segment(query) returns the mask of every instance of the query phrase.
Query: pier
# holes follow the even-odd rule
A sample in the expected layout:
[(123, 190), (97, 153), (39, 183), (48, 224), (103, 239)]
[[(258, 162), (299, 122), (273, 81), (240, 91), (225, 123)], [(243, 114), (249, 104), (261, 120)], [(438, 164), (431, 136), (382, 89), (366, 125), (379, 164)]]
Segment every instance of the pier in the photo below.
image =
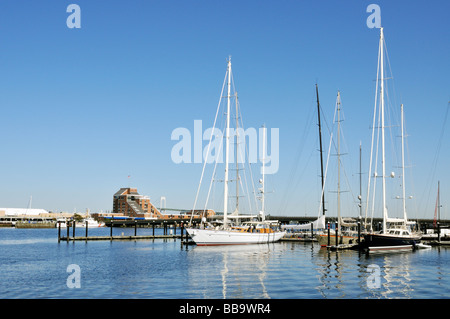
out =
[[(112, 220), (109, 226), (110, 230), (110, 235), (96, 236), (89, 236), (89, 228), (87, 222), (85, 229), (85, 236), (75, 236), (76, 223), (72, 227), (68, 225), (65, 230), (66, 236), (62, 236), (61, 222), (58, 222), (58, 243), (62, 241), (101, 241), (110, 240), (108, 241), (118, 240), (122, 241), (137, 240), (172, 239), (180, 239), (182, 245), (185, 245), (193, 243), (190, 237), (184, 230), (184, 223), (180, 223), (180, 234), (176, 234), (178, 224), (175, 222), (171, 223), (167, 222), (159, 222), (153, 221), (150, 223), (146, 223), (147, 228), (150, 224), (153, 230), (152, 235), (137, 235), (138, 222), (134, 220), (134, 235), (113, 235), (113, 227), (117, 227), (119, 226)], [(156, 226), (162, 226), (159, 228), (163, 228), (163, 235), (155, 235), (155, 230)], [(171, 224), (174, 228), (168, 228)], [(122, 223), (118, 223), (123, 227), (124, 227)], [(72, 236), (69, 235), (72, 231)], [(140, 225), (141, 228), (144, 225)]]

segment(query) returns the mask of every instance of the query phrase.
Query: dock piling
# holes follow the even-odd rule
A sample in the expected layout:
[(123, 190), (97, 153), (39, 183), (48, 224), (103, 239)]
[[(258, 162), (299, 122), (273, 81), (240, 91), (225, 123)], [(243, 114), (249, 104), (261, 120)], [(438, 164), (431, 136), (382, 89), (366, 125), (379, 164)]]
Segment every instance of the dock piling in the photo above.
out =
[(180, 239), (181, 237), (181, 243), (183, 243), (183, 236), (184, 224), (185, 223), (181, 222), (180, 229), (180, 234), (181, 232), (180, 237), (181, 235)]
[(58, 225), (58, 243), (60, 242), (61, 238), (61, 223), (59, 220)]
[(361, 223), (359, 220), (357, 224), (358, 224), (358, 246), (361, 242), (360, 240), (361, 234)]
[(336, 222), (335, 227), (335, 237), (336, 235), (335, 245), (338, 246), (339, 244), (339, 237), (338, 226), (338, 222)]
[(328, 245), (326, 246), (330, 246), (330, 222), (328, 222), (327, 226), (327, 230), (328, 238), (327, 237), (328, 241)]

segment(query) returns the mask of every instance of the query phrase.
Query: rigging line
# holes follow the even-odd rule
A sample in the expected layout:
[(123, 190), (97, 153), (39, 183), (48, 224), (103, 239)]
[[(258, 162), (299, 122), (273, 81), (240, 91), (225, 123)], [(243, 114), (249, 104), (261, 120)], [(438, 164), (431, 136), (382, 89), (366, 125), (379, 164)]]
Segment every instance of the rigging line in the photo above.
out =
[[(378, 120), (377, 139), (376, 143), (375, 162), (375, 167), (374, 172), (376, 173), (378, 169), (378, 157), (380, 138), (381, 112), (381, 108), (378, 108), (378, 112), (379, 112), (378, 116)], [(371, 219), (371, 223), (373, 222), (373, 218), (375, 209), (375, 202), (376, 188), (377, 180), (378, 179), (374, 178), (373, 192), (372, 199)]]
[[(208, 145), (207, 154), (208, 156), (210, 150), (211, 142), (213, 136), (216, 123), (218, 115), (220, 109), (220, 105), (222, 100), (222, 97), (228, 73), (228, 70), (226, 71), (224, 80), (220, 96), (218, 104), (214, 121), (213, 128), (211, 132), (211, 134)], [(207, 161), (207, 159), (205, 159), (204, 164), (202, 170), (202, 172), (197, 190), (197, 193), (195, 198), (193, 207), (191, 215), (190, 223), (191, 225), (194, 213), (194, 212), (197, 202), (201, 185)]]
[[(429, 189), (425, 207), (428, 207), (431, 191), (431, 184), (434, 178), (435, 178), (436, 170), (442, 143), (443, 138), (445, 130), (447, 119), (450, 107), (450, 101), (447, 106), (439, 138), (436, 150), (431, 167), (431, 173), (428, 181), (425, 187)], [(422, 209), (422, 199), (420, 205), (418, 206)]]
[(322, 201), (324, 194), (325, 187), (327, 178), (327, 173), (329, 161), (331, 145), (332, 145), (333, 137), (333, 133), (331, 133), (330, 140), (330, 142), (328, 150), (327, 161), (325, 170), (324, 175), (324, 183), (322, 188), (320, 202), (318, 214), (318, 218), (320, 218), (321, 214), (322, 206)]
[[(281, 202), (283, 206), (279, 212), (282, 216), (285, 211), (286, 211), (288, 199), (286, 198), (291, 197), (289, 193), (292, 193), (298, 185), (302, 176), (306, 169), (307, 165), (305, 165), (303, 170), (300, 174), (300, 176), (294, 186), (295, 187), (291, 187), (293, 183), (295, 177), (299, 166), (300, 160), (304, 150), (305, 142), (311, 130), (312, 125), (305, 125), (302, 136), (299, 140), (297, 148), (297, 152), (294, 158), (294, 163), (293, 161), (292, 167), (290, 171), (288, 183), (286, 185), (283, 197)], [(309, 113), (308, 114), (306, 123), (312, 123), (313, 110), (315, 109), (315, 104), (313, 108), (312, 104), (309, 109)]]
[[(339, 163), (338, 164), (343, 170), (346, 182), (350, 190), (350, 192), (354, 202), (356, 203), (356, 199), (349, 180), (347, 172), (345, 167), (342, 163), (342, 159), (339, 159)], [(344, 141), (344, 144), (348, 150), (348, 147), (345, 139), (344, 132), (341, 126), (341, 130), (340, 133), (341, 137)], [(337, 107), (337, 103), (336, 103), (334, 116), (333, 119), (333, 126), (335, 125), (336, 121)], [(337, 150), (336, 141), (333, 141), (333, 145), (335, 149), (336, 150)], [(340, 109), (342, 115), (343, 111), (342, 105)], [(340, 122), (344, 121), (341, 118)], [(352, 207), (357, 208), (357, 205)], [(340, 102), (341, 106), (342, 104), (342, 100)], [(342, 152), (341, 155), (343, 155)]]
[[(245, 134), (244, 134), (242, 142), (244, 146), (244, 154), (241, 153), (242, 149), (241, 147), (238, 147), (237, 150), (238, 151), (240, 156), (244, 159), (244, 165), (246, 161), (245, 153), (247, 153), (248, 169), (252, 177), (252, 171), (251, 169), (249, 155), (247, 150), (248, 150), (248, 145), (246, 141)], [(247, 198), (249, 208), (248, 208), (250, 212), (253, 210), (250, 197), (250, 191), (249, 193), (247, 174), (243, 174), (245, 187), (246, 194), (248, 195)], [(242, 112), (239, 101), (236, 99), (238, 116), (239, 118), (242, 129), (244, 130), (244, 128)], [(242, 180), (239, 180), (242, 189), (244, 190), (244, 185), (242, 184)], [(244, 170), (245, 168), (245, 164), (244, 166), (243, 164)]]
[[(414, 194), (417, 194), (416, 191), (413, 173), (413, 169), (412, 168), (413, 166), (411, 162), (410, 148), (409, 147), (408, 136), (406, 126), (406, 118), (404, 122), (405, 135), (406, 139), (405, 137), (406, 150), (407, 156), (409, 163), (408, 167), (410, 172), (409, 174), (411, 182), (410, 182), (412, 186), (411, 185), (412, 192), (410, 193)], [(416, 200), (413, 200), (413, 203), (415, 211), (415, 217), (418, 218), (418, 211), (419, 213), (417, 202)]]
[(371, 151), (369, 161), (369, 172), (368, 177), (367, 192), (367, 196), (365, 212), (365, 216), (364, 229), (367, 224), (368, 213), (369, 207), (370, 189), (371, 183), (372, 159), (373, 159), (373, 149), (374, 137), (375, 129), (376, 111), (377, 107), (378, 87), (378, 81), (380, 65), (380, 47), (378, 51), (377, 73), (377, 78), (375, 91), (374, 106), (374, 111), (372, 127), (371, 149)]
[[(250, 173), (250, 179), (252, 183), (251, 184), (253, 188), (253, 192), (255, 195), (255, 190), (253, 180), (253, 175), (251, 167), (250, 158), (248, 148), (248, 142), (247, 144), (245, 137), (245, 133), (244, 135), (243, 141), (244, 147), (244, 151), (247, 155), (248, 163), (248, 169)], [(237, 116), (242, 128), (243, 131), (245, 129), (244, 128), (242, 112), (238, 99), (236, 97), (237, 108), (238, 112)], [(247, 176), (245, 173), (243, 176), (246, 187), (245, 189), (248, 195), (250, 193), (248, 189), (248, 181)], [(237, 147), (237, 151), (240, 156), (244, 159), (244, 163), (246, 162), (245, 159), (245, 154), (241, 153), (242, 149), (239, 147)], [(252, 206), (250, 198), (250, 196), (247, 196), (248, 203), (249, 207), (249, 211), (252, 211)], [(257, 209), (257, 200), (255, 197), (255, 209)], [(240, 183), (242, 187), (242, 191), (244, 188), (241, 181)], [(234, 88), (234, 81), (232, 81), (233, 85)], [(244, 164), (244, 168), (245, 170), (245, 166)], [(238, 165), (238, 163), (235, 164)]]
[[(214, 167), (210, 184), (208, 191), (207, 197), (205, 202), (204, 211), (205, 213), (207, 209), (207, 205), (209, 201), (209, 198), (212, 186), (216, 172), (217, 164), (218, 166), (218, 162), (216, 159)], [(220, 158), (222, 147), (223, 149), (223, 138), (221, 138), (221, 141), (218, 154), (217, 153), (217, 158)], [(207, 155), (208, 157), (208, 154)], [(206, 160), (205, 161), (206, 163)]]
[[(252, 166), (252, 163), (248, 159), (248, 166), (250, 174), (250, 180), (254, 196), (253, 197), (255, 204), (255, 209), (257, 209), (258, 205), (258, 201), (257, 199), (255, 186), (254, 181)], [(245, 141), (245, 149), (247, 156), (247, 158), (250, 159), (248, 142), (247, 144)], [(241, 123), (242, 127), (244, 127), (242, 115), (241, 116)], [(250, 195), (249, 198), (249, 205), (251, 208), (250, 199)], [(240, 113), (241, 112), (241, 108), (239, 108)], [(248, 194), (250, 194), (249, 191)]]
[[(397, 96), (395, 88), (395, 83), (393, 74), (390, 61), (388, 52), (385, 40), (385, 38), (383, 38), (384, 42), (384, 47), (386, 55), (387, 64), (389, 69), (390, 74), (390, 78), (386, 77), (386, 79), (392, 79), (391, 84), (392, 82), (392, 86), (393, 98), (394, 102), (397, 101)], [(390, 110), (394, 112), (394, 119), (397, 119), (395, 122), (397, 123), (396, 126), (399, 126), (398, 122), (398, 108), (392, 106), (392, 105), (390, 97), (390, 93), (389, 86), (386, 85), (385, 88), (389, 111)], [(392, 126), (393, 125), (389, 126), (389, 130), (391, 139), (391, 146), (392, 154), (394, 154), (394, 158), (393, 162), (397, 163), (400, 161), (397, 154), (397, 149), (395, 148), (395, 144), (393, 141)], [(388, 112), (389, 120), (391, 124), (392, 122), (390, 115), (390, 112)]]

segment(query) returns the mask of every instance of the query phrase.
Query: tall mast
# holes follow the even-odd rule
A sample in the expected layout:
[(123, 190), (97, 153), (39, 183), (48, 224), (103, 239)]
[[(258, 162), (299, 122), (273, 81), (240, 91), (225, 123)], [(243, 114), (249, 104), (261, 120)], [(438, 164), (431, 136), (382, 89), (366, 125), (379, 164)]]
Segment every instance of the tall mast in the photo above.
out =
[(323, 214), (324, 216), (326, 211), (325, 206), (325, 195), (323, 191), (324, 185), (324, 179), (323, 164), (323, 160), (322, 141), (321, 127), (320, 114), (320, 106), (319, 99), (318, 86), (316, 83), (316, 91), (318, 118), (319, 134), (320, 152), (321, 168), (321, 172), (322, 192), (322, 208)]
[(338, 151), (337, 155), (338, 161), (338, 197), (337, 201), (338, 225), (338, 233), (341, 233), (341, 224), (340, 203), (340, 93), (338, 90), (337, 99), (337, 103), (338, 123), (337, 133), (338, 147)]
[(239, 124), (239, 114), (237, 96), (237, 92), (236, 95), (236, 131), (235, 129), (236, 135), (236, 142), (235, 153), (236, 173), (236, 212), (240, 211), (239, 210), (239, 179), (240, 181), (239, 172), (239, 161), (238, 163), (239, 157), (239, 149), (240, 151), (239, 144), (239, 132), (238, 128)]
[(266, 149), (265, 151), (266, 143), (266, 129), (264, 124), (263, 127), (263, 147), (262, 152), (263, 156), (262, 161), (262, 171), (261, 200), (261, 218), (263, 222), (265, 219), (265, 159)]
[(359, 173), (360, 195), (358, 196), (360, 203), (360, 207), (359, 220), (361, 223), (362, 215), (362, 149), (361, 142), (360, 140), (359, 155)]
[(386, 202), (386, 196), (385, 173), (385, 134), (384, 129), (385, 131), (384, 110), (384, 46), (383, 48), (384, 42), (384, 38), (383, 29), (381, 26), (380, 31), (380, 57), (381, 79), (380, 87), (381, 107), (381, 124), (382, 146), (382, 198), (383, 220), (383, 233), (387, 232), (386, 231), (387, 211)]
[(224, 189), (224, 220), (223, 226), (226, 227), (227, 223), (228, 189), (228, 174), (229, 154), (229, 150), (230, 128), (230, 109), (231, 77), (231, 56), (228, 60), (227, 72), (228, 74), (228, 83), (227, 106), (227, 110), (226, 133), (226, 143), (225, 162), (225, 166)]
[(403, 199), (403, 215), (405, 226), (406, 226), (407, 219), (406, 204), (406, 200), (405, 181), (405, 176), (404, 157), (404, 113), (403, 104), (401, 104), (401, 129), (402, 149), (402, 189), (403, 195), (402, 193)]

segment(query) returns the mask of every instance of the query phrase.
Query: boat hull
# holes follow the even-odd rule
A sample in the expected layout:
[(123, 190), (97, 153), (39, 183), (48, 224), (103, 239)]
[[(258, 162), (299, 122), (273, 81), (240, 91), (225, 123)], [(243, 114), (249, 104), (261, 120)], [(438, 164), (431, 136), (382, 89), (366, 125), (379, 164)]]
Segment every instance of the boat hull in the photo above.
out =
[(285, 235), (285, 232), (257, 233), (222, 230), (206, 229), (201, 229), (187, 228), (186, 230), (195, 243), (199, 246), (231, 245), (260, 244), (266, 243), (270, 243), (278, 241)]
[(413, 250), (415, 248), (416, 244), (420, 243), (420, 237), (416, 236), (396, 236), (385, 234), (365, 234), (364, 237), (364, 247), (369, 250), (369, 252), (397, 251)]

